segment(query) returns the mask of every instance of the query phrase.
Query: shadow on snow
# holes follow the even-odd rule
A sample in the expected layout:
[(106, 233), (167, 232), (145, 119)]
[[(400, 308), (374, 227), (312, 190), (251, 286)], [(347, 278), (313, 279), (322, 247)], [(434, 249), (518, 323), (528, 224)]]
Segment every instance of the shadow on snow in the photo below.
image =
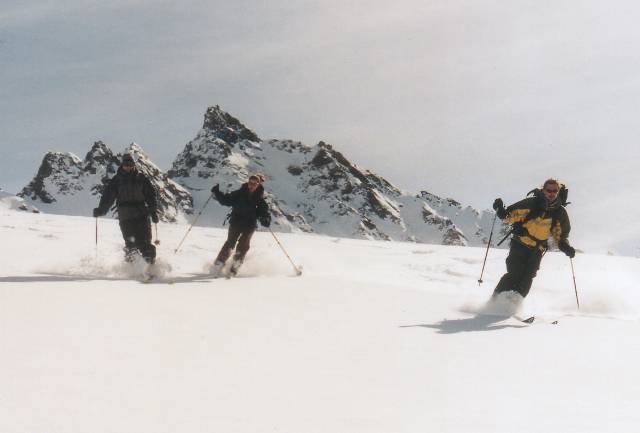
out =
[(27, 276), (12, 276), (0, 277), (0, 282), (18, 283), (41, 282), (55, 282), (86, 281), (134, 281), (145, 282), (147, 284), (170, 284), (179, 283), (202, 282), (209, 282), (214, 280), (210, 274), (192, 274), (188, 276), (174, 277), (160, 277), (147, 281), (143, 281), (143, 278), (138, 278), (129, 276), (95, 275), (77, 274), (79, 275), (68, 274), (42, 273), (42, 274)]
[(462, 319), (445, 319), (434, 324), (420, 324), (399, 326), (403, 328), (420, 327), (432, 329), (436, 329), (439, 334), (452, 334), (464, 332), (493, 331), (508, 328), (523, 328), (528, 326), (524, 324), (497, 324), (500, 322), (507, 320), (509, 317), (502, 316), (478, 314), (470, 318)]

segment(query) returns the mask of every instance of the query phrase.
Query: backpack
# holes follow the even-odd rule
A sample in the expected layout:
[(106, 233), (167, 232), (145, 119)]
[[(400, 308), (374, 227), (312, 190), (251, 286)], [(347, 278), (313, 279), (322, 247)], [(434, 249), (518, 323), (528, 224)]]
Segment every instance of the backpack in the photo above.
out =
[[(559, 207), (551, 212), (551, 228), (555, 227), (557, 220), (560, 207), (565, 207), (571, 203), (567, 201), (568, 197), (568, 188), (564, 184), (560, 184), (558, 195)], [(523, 224), (541, 215), (545, 210), (540, 210), (536, 211), (534, 210), (528, 213), (524, 220), (520, 223)], [(539, 188), (535, 188), (526, 195), (529, 196), (544, 197), (543, 190)]]
[[(560, 184), (560, 188), (558, 193), (558, 197), (559, 203), (564, 208), (572, 202), (567, 202), (569, 189), (563, 184)], [(536, 196), (543, 197), (543, 193), (542, 189), (538, 188), (534, 188), (534, 189), (528, 192), (526, 196)]]

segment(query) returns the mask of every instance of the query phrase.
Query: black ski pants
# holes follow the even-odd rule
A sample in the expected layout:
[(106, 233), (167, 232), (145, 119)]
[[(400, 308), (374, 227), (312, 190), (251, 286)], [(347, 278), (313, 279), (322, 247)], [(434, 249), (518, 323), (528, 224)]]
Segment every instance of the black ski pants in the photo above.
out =
[(509, 254), (506, 260), (507, 273), (503, 275), (501, 279), (494, 290), (494, 296), (499, 293), (512, 290), (518, 292), (525, 298), (531, 289), (532, 282), (536, 275), (539, 268), (543, 253), (539, 248), (526, 246), (519, 242), (512, 240), (510, 246)]
[(228, 233), (228, 237), (221, 249), (216, 259), (216, 263), (225, 263), (235, 247), (234, 262), (240, 263), (243, 261), (246, 254), (250, 248), (250, 241), (252, 236), (255, 231), (255, 226), (237, 226), (232, 224), (229, 228)]
[(139, 251), (143, 258), (149, 263), (154, 263), (156, 255), (156, 248), (152, 243), (152, 231), (149, 217), (146, 216), (141, 218), (129, 219), (119, 221), (120, 228), (125, 242), (125, 260), (132, 261), (135, 250)]

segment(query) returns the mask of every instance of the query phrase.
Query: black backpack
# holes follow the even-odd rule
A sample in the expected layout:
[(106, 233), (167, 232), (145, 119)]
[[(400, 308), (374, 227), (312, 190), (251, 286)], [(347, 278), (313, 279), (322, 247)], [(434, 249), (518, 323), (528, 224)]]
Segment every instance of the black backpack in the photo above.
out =
[[(560, 184), (560, 187), (558, 193), (559, 206), (551, 213), (552, 220), (551, 227), (555, 227), (558, 216), (558, 212), (561, 207), (565, 207), (571, 203), (567, 201), (568, 197), (568, 188), (564, 184)], [(523, 223), (535, 218), (545, 211), (541, 210), (537, 212), (535, 211), (530, 212), (525, 218)], [(526, 195), (528, 196), (532, 195), (538, 197), (544, 197), (543, 191), (539, 188), (535, 188)]]
[[(572, 203), (567, 201), (569, 189), (564, 184), (560, 184), (560, 188), (558, 193), (558, 197), (559, 203), (563, 208)], [(527, 193), (527, 196), (531, 196), (544, 197), (542, 189), (538, 188), (535, 188)]]

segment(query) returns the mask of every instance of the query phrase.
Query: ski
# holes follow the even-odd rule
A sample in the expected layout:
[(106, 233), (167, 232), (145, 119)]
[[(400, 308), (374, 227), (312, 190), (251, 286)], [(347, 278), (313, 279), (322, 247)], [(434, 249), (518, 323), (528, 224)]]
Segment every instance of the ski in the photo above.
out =
[(141, 282), (146, 284), (152, 282), (154, 280), (155, 276), (151, 275), (146, 275), (148, 276), (143, 276)]
[[(531, 316), (527, 318), (522, 318), (514, 316), (516, 319), (523, 323), (529, 324), (533, 324), (536, 320), (536, 316)], [(558, 320), (557, 319), (547, 323), (552, 325), (556, 325), (558, 324)]]

